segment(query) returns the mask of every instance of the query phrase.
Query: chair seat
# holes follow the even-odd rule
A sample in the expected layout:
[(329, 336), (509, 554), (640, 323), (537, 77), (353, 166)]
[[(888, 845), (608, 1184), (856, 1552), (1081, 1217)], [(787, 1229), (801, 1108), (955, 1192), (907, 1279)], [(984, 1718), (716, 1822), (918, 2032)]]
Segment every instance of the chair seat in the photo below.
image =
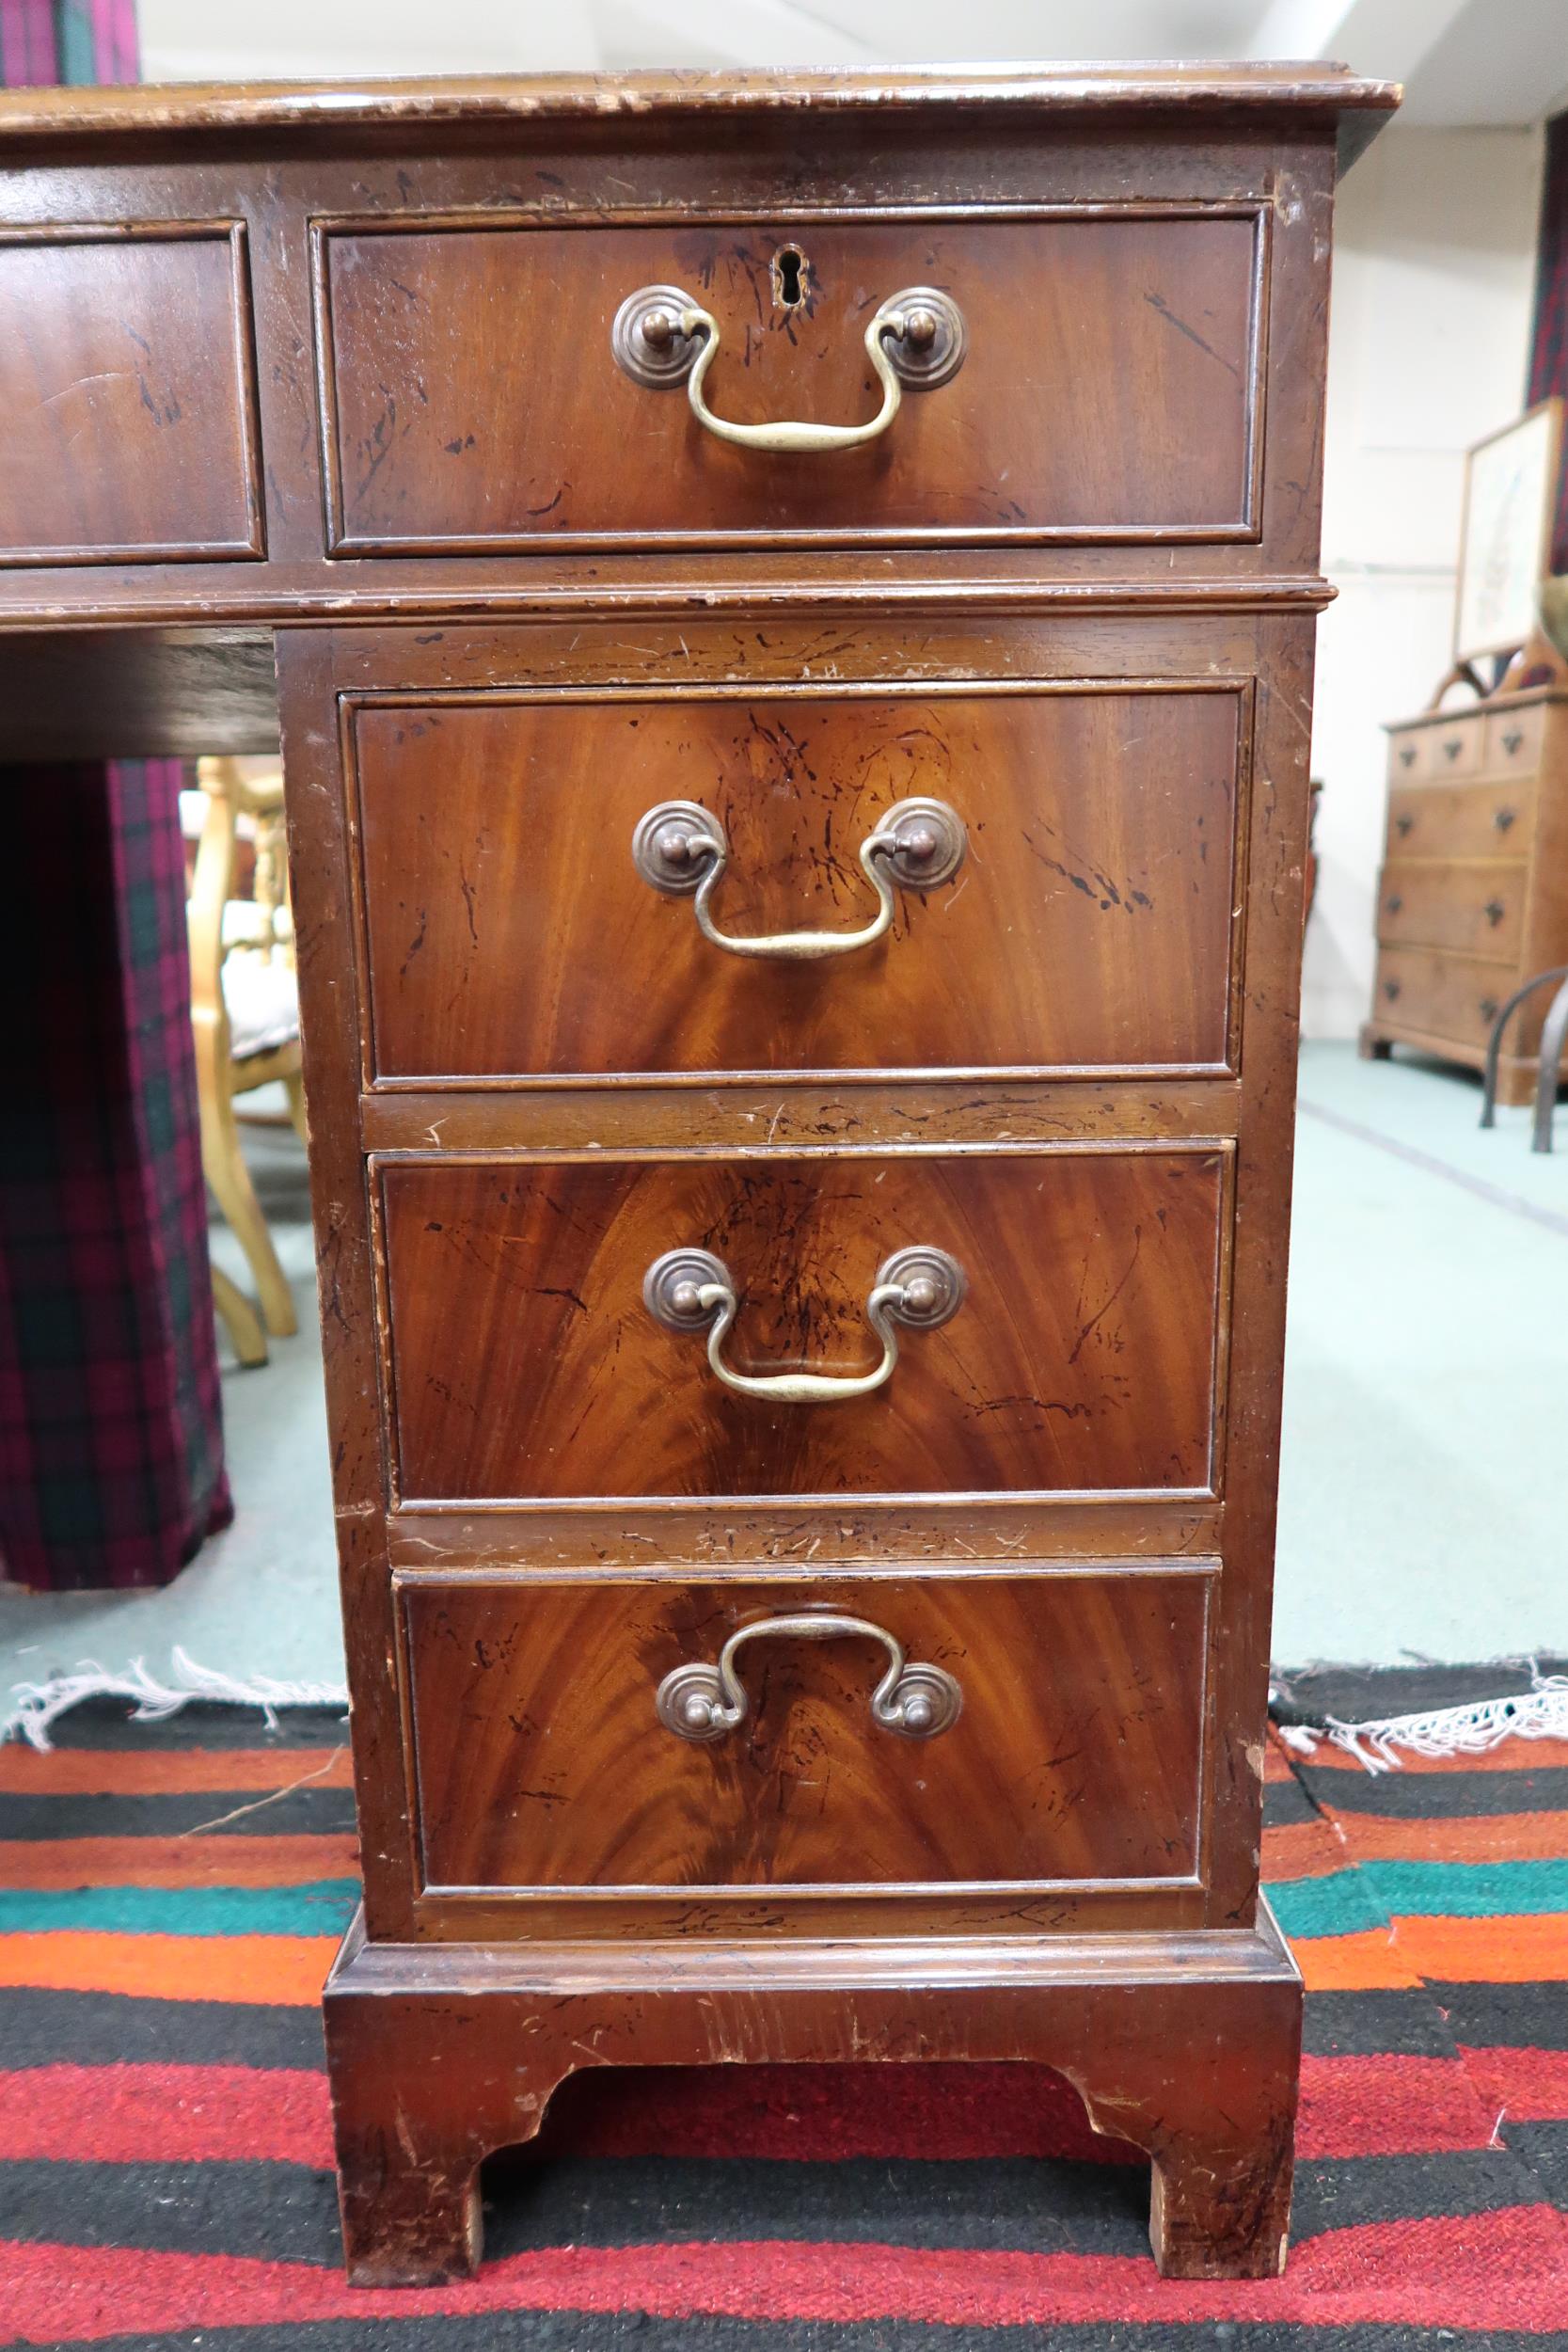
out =
[(227, 956), (222, 968), (222, 987), (230, 1026), (232, 1057), (237, 1061), (276, 1050), (296, 1040), (300, 1032), (296, 973), (283, 962), (243, 952)]

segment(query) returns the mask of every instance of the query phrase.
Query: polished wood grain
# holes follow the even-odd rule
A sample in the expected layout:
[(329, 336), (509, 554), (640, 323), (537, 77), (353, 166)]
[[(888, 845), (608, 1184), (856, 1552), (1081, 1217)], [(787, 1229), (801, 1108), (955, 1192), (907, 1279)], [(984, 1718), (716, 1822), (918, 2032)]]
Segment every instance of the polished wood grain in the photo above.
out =
[(261, 556), (262, 547), (245, 225), (172, 222), (0, 230), (0, 564), (80, 564), (178, 558)]
[[(1244, 691), (799, 691), (765, 696), (737, 690), (360, 706), (352, 717), (375, 1076), (407, 1081), (556, 1073), (1024, 1066), (1224, 1066), (1227, 1050), (1238, 764), (1246, 722)], [(632, 865), (631, 834), (643, 813), (669, 800), (696, 801), (722, 824), (731, 856), (712, 914), (726, 933), (855, 928), (877, 911), (858, 850), (895, 803), (913, 795), (943, 799), (962, 818), (970, 850), (956, 879), (926, 894), (900, 891), (889, 937), (851, 955), (798, 963), (731, 957), (700, 936), (689, 899), (661, 896)]]
[[(404, 1583), (425, 1888), (657, 1888), (710, 1892), (992, 1881), (1180, 1879), (1195, 1873), (1197, 1784), (1203, 1714), (1206, 1579), (1145, 1573), (1101, 1577), (987, 1577), (728, 1584)], [(654, 1695), (666, 1674), (687, 1663), (712, 1663), (732, 1631), (800, 1611), (847, 1613), (887, 1628), (911, 1659), (943, 1667), (964, 1693), (958, 1722), (931, 1740), (907, 1739), (876, 1724), (868, 1701), (888, 1662), (879, 1644), (861, 1637), (814, 1641), (753, 1634), (737, 1667), (752, 1710), (736, 1731), (711, 1744), (681, 1740), (655, 1717)]]
[[(1163, 1151), (1136, 1154), (1005, 1153), (692, 1160), (387, 1164), (381, 1171), (399, 1489), (409, 1498), (664, 1496), (1209, 1487), (1225, 1161), (1219, 1152)], [(804, 1369), (848, 1377), (880, 1359), (863, 1308), (882, 1259), (916, 1243), (951, 1252), (970, 1278), (966, 1302), (944, 1327), (903, 1334), (899, 1362), (884, 1390), (827, 1406), (786, 1406), (723, 1389), (708, 1364), (703, 1335), (670, 1332), (641, 1301), (646, 1269), (668, 1249), (698, 1246), (728, 1265), (742, 1300), (725, 1359), (748, 1376)]]
[[(1148, 216), (1138, 209), (1019, 219), (839, 220), (806, 206), (764, 222), (687, 219), (673, 225), (561, 228), (541, 218), (319, 232), (330, 545), (344, 555), (659, 541), (703, 546), (788, 540), (1238, 538), (1253, 535), (1265, 214)], [(863, 341), (870, 313), (903, 289), (931, 284), (950, 294), (964, 315), (969, 353), (950, 383), (906, 396), (886, 436), (857, 450), (782, 458), (720, 442), (693, 418), (683, 388), (648, 389), (614, 363), (610, 328), (622, 300), (645, 285), (675, 285), (714, 314), (721, 342), (705, 390), (716, 413), (735, 422), (859, 422), (876, 414), (878, 392)], [(786, 248), (800, 254), (802, 300), (792, 308), (781, 297), (776, 262)]]

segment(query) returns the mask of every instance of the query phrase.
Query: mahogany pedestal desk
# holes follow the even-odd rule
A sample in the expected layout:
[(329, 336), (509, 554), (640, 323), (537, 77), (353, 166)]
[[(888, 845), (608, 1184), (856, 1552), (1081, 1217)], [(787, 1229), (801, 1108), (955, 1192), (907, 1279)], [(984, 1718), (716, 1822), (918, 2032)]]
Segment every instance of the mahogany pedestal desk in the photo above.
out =
[(10, 94), (0, 107), (0, 649), (10, 755), (264, 750), (282, 716), (365, 1903), (325, 1990), (348, 2261), (361, 2281), (436, 2280), (477, 2261), (480, 2159), (531, 2134), (561, 2079), (586, 2064), (939, 2058), (1043, 2061), (1072, 2079), (1097, 2125), (1149, 2151), (1155, 2257), (1173, 2276), (1270, 2274), (1285, 2257), (1301, 1984), (1258, 1888), (1290, 1160), (1332, 183), (1398, 96), (1328, 67), (1027, 73)]

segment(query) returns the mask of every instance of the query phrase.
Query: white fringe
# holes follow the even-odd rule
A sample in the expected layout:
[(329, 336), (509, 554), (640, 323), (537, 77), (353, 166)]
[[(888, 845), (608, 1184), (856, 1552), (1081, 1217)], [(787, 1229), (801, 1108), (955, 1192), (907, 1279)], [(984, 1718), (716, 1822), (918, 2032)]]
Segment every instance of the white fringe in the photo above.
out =
[(1527, 1692), (1376, 1721), (1353, 1724), (1329, 1716), (1322, 1726), (1276, 1724), (1280, 1740), (1294, 1753), (1312, 1756), (1323, 1740), (1347, 1754), (1372, 1774), (1403, 1768), (1398, 1750), (1433, 1758), (1484, 1753), (1510, 1738), (1568, 1740), (1568, 1676), (1542, 1676), (1535, 1661), (1530, 1661), (1531, 1689)]
[(51, 1748), (50, 1727), (56, 1718), (86, 1700), (115, 1696), (135, 1702), (134, 1721), (157, 1721), (171, 1716), (192, 1702), (253, 1707), (262, 1712), (268, 1729), (277, 1728), (277, 1709), (288, 1708), (348, 1708), (348, 1693), (343, 1685), (285, 1682), (260, 1676), (246, 1682), (199, 1665), (177, 1645), (171, 1652), (173, 1680), (164, 1684), (150, 1675), (139, 1658), (121, 1674), (111, 1674), (93, 1661), (82, 1661), (73, 1673), (57, 1675), (43, 1682), (12, 1686), (13, 1709), (0, 1720), (0, 1743), (20, 1737), (40, 1751)]

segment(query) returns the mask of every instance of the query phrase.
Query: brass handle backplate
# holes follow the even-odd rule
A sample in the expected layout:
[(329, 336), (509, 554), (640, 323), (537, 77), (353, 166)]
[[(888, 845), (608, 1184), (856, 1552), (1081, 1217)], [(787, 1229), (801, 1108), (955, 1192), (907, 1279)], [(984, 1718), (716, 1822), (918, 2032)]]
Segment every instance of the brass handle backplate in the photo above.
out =
[(962, 1692), (957, 1680), (942, 1667), (906, 1661), (902, 1646), (891, 1632), (873, 1622), (847, 1614), (797, 1613), (763, 1619), (738, 1629), (725, 1643), (716, 1664), (693, 1663), (674, 1668), (659, 1684), (656, 1698), (657, 1713), (666, 1728), (686, 1740), (705, 1743), (721, 1739), (744, 1722), (751, 1708), (735, 1665), (742, 1645), (756, 1638), (780, 1637), (815, 1641), (863, 1637), (882, 1644), (889, 1662), (870, 1699), (872, 1718), (883, 1728), (912, 1739), (931, 1739), (951, 1726), (962, 1709)]
[(879, 1268), (865, 1309), (866, 1319), (883, 1347), (881, 1362), (866, 1375), (838, 1376), (803, 1372), (748, 1376), (724, 1363), (721, 1350), (738, 1311), (739, 1295), (725, 1264), (710, 1252), (694, 1247), (668, 1251), (654, 1263), (643, 1280), (643, 1301), (650, 1314), (668, 1328), (684, 1334), (706, 1330), (708, 1361), (716, 1376), (732, 1392), (782, 1404), (832, 1404), (870, 1393), (888, 1381), (899, 1359), (895, 1326), (927, 1330), (944, 1324), (958, 1311), (967, 1291), (967, 1278), (957, 1260), (936, 1248), (917, 1245), (895, 1251)]
[(963, 318), (950, 296), (936, 288), (910, 288), (882, 303), (865, 329), (864, 345), (883, 395), (877, 416), (860, 425), (835, 425), (786, 421), (744, 425), (720, 418), (708, 407), (703, 389), (721, 344), (718, 321), (680, 288), (656, 284), (637, 290), (622, 303), (611, 326), (611, 349), (618, 366), (636, 382), (653, 389), (686, 384), (691, 411), (709, 433), (732, 444), (770, 453), (820, 453), (860, 446), (881, 436), (897, 416), (904, 388), (930, 389), (949, 381), (962, 364), (967, 343)]
[(729, 860), (728, 841), (721, 821), (696, 803), (673, 800), (648, 811), (634, 829), (632, 854), (638, 872), (652, 887), (669, 896), (693, 896), (695, 918), (704, 937), (724, 952), (740, 957), (796, 961), (817, 960), (868, 946), (888, 933), (895, 912), (894, 887), (920, 893), (944, 884), (958, 872), (967, 850), (966, 827), (954, 810), (938, 800), (912, 798), (895, 804), (860, 846), (860, 863), (879, 898), (879, 912), (867, 925), (849, 930), (807, 930), (738, 937), (718, 930), (711, 915), (711, 901)]

